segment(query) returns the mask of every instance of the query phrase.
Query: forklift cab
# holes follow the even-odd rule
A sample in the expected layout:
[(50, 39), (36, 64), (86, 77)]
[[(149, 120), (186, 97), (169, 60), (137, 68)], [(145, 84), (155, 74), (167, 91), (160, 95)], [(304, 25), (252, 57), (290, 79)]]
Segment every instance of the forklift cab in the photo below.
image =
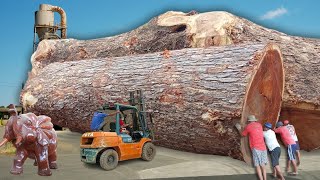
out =
[[(142, 112), (138, 110), (136, 106), (127, 105), (123, 104), (115, 103), (110, 103), (103, 106), (103, 109), (109, 111), (114, 111), (118, 110), (122, 113), (121, 114), (120, 116), (119, 112), (116, 116), (116, 120), (106, 124), (107, 127), (103, 128), (105, 132), (106, 131), (114, 132), (118, 133), (116, 134), (122, 137), (123, 141), (123, 142), (127, 143), (134, 142), (139, 142), (141, 138), (146, 137), (147, 139), (150, 135), (150, 131), (147, 125), (146, 118), (146, 112)], [(121, 116), (124, 117), (123, 121), (126, 125), (127, 124), (130, 118), (130, 125), (125, 129), (129, 132), (128, 134), (122, 131), (121, 128), (120, 122)]]

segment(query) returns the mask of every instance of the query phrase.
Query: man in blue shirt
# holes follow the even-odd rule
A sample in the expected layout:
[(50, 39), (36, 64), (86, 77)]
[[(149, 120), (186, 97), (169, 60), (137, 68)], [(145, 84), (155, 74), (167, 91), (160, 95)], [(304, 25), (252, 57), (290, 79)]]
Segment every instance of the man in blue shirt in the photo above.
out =
[(98, 110), (100, 111), (95, 112), (93, 117), (91, 123), (90, 127), (92, 131), (98, 131), (102, 129), (105, 124), (104, 122), (104, 118), (108, 116), (112, 116), (115, 115), (121, 111), (117, 110), (116, 112), (109, 114), (104, 113), (102, 110)]

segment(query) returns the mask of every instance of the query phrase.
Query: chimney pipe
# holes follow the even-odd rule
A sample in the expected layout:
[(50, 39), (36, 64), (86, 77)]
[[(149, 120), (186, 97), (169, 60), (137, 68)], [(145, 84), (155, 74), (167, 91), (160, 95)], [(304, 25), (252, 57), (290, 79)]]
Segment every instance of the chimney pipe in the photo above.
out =
[(61, 37), (62, 39), (66, 39), (67, 35), (66, 37), (67, 20), (66, 14), (64, 10), (61, 7), (49, 5), (50, 4), (41, 4), (40, 6), (40, 10), (50, 11), (59, 13), (61, 17), (60, 25), (61, 27)]
[(66, 37), (67, 19), (66, 14), (64, 10), (60, 7), (56, 6), (51, 6), (51, 11), (56, 12), (58, 12), (60, 14), (61, 18), (61, 24), (60, 22), (61, 28), (61, 37), (62, 39), (66, 39), (67, 35)]

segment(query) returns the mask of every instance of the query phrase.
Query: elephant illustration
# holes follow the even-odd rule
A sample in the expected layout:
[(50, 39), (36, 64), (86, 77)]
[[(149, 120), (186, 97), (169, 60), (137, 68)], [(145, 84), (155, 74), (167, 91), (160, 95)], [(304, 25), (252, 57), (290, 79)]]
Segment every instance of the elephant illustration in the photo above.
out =
[(0, 147), (7, 142), (12, 142), (16, 149), (16, 154), (11, 171), (9, 171), (13, 174), (19, 174), (23, 173), (23, 164), (27, 158), (35, 159), (35, 163), (38, 167), (38, 174), (42, 176), (49, 176), (52, 174), (50, 169), (57, 169), (57, 151), (56, 153), (57, 145), (57, 136), (55, 131), (51, 122), (51, 118), (47, 116), (42, 115), (38, 116), (32, 113), (17, 115), (15, 109), (9, 109), (10, 115), (11, 115), (5, 128), (4, 139), (0, 143)]

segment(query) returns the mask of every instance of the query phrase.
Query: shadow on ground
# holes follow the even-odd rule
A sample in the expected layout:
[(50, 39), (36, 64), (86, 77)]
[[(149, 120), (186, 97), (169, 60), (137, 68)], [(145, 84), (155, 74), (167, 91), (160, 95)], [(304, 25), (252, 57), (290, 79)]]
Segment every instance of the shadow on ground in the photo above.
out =
[[(209, 176), (191, 177), (183, 177), (171, 178), (167, 178), (151, 179), (154, 180), (214, 180), (256, 180), (258, 179), (256, 175), (252, 174), (240, 174), (238, 175), (234, 175), (216, 176)], [(289, 177), (291, 176), (285, 176), (285, 179), (288, 180), (320, 180), (320, 171), (313, 171), (311, 172), (305, 172), (301, 175), (295, 176)], [(271, 174), (267, 174), (267, 179), (275, 179)]]

